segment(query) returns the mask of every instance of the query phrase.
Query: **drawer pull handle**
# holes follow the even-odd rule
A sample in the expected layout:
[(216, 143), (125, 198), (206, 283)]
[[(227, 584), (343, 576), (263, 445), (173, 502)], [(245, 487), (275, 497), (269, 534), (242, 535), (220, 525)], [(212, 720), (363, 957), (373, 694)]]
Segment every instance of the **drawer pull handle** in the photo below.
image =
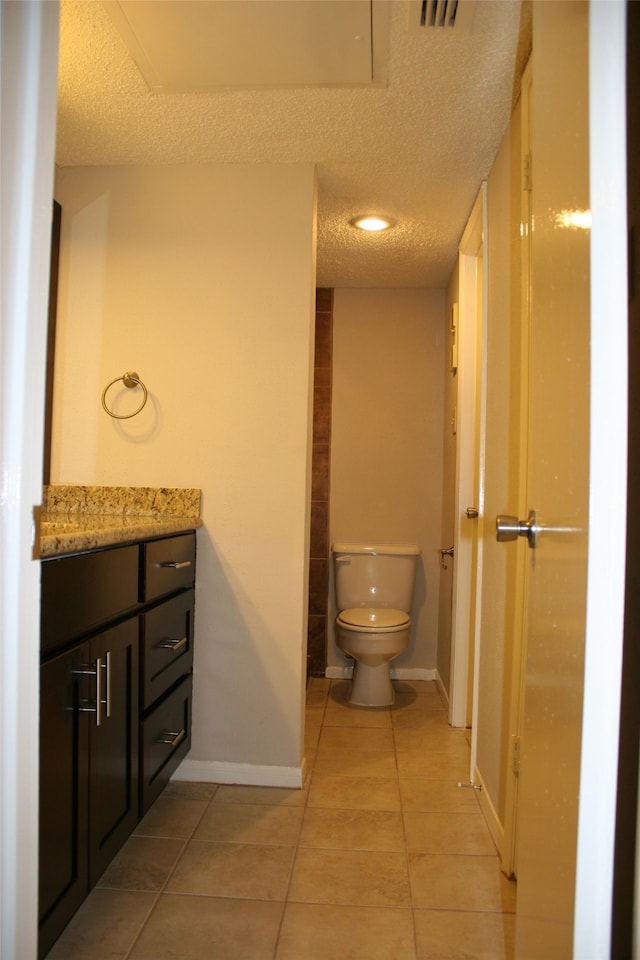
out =
[(179, 732), (165, 731), (156, 741), (157, 744), (165, 744), (174, 747), (184, 740), (186, 736), (186, 731), (183, 727)]
[(184, 647), (188, 642), (188, 637), (186, 636), (180, 639), (172, 639), (162, 640), (157, 644), (158, 648), (167, 649), (171, 650), (175, 652)]
[(156, 566), (160, 568), (183, 569), (187, 568), (191, 566), (191, 562), (189, 559), (184, 561), (167, 561), (158, 563)]

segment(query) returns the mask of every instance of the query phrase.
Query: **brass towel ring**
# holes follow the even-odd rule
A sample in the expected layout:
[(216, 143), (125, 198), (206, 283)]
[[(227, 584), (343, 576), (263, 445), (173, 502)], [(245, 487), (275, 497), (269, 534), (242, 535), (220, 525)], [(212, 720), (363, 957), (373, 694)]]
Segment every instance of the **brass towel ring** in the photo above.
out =
[[(133, 371), (129, 371), (120, 377), (115, 378), (107, 384), (102, 394), (102, 405), (106, 413), (113, 418), (118, 419), (128, 419), (133, 417), (142, 411), (147, 401), (147, 389), (145, 385), (141, 380), (137, 372)], [(108, 390), (116, 383), (122, 381), (126, 388), (141, 387), (143, 392), (142, 404), (132, 413), (124, 415), (119, 415), (115, 413), (107, 406), (106, 397)]]

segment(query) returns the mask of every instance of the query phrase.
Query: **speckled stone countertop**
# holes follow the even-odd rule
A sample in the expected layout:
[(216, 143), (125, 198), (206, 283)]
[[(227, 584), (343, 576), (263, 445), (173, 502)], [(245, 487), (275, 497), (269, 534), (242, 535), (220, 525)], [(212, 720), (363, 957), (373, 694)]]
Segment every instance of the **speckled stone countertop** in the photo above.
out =
[(43, 487), (43, 503), (40, 527), (40, 557), (44, 558), (93, 549), (99, 547), (188, 531), (201, 527), (200, 510), (201, 490), (193, 488), (100, 487), (56, 484)]

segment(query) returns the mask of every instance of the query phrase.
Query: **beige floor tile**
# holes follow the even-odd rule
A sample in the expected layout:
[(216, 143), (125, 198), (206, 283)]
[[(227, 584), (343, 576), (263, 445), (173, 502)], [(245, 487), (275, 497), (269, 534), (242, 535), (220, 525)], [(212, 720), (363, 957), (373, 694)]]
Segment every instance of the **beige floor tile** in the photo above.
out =
[(193, 960), (272, 960), (284, 904), (276, 902), (225, 899), (169, 894), (161, 897), (131, 955), (131, 960), (175, 960), (181, 958)]
[(389, 708), (369, 708), (354, 706), (342, 700), (334, 700), (330, 698), (326, 708), (323, 723), (325, 727), (335, 726), (377, 728), (391, 729), (391, 716)]
[(400, 726), (394, 725), (394, 740), (397, 750), (422, 752), (453, 755), (469, 758), (469, 746), (463, 730), (435, 730), (431, 727), (421, 729), (420, 727), (414, 725)]
[(303, 789), (308, 788), (315, 763), (317, 752), (317, 748), (313, 748), (305, 747), (305, 754), (304, 758), (305, 762), (305, 777), (303, 783)]
[(389, 751), (393, 752), (394, 748), (393, 734), (391, 729), (373, 729), (369, 728), (353, 729), (337, 726), (323, 727), (318, 748), (323, 751), (329, 750), (333, 751), (364, 752)]
[(324, 727), (321, 734), (314, 765), (314, 771), (322, 775), (354, 776), (359, 777), (393, 777), (397, 776), (392, 730), (363, 728)]
[(323, 677), (310, 677), (307, 683), (307, 693), (313, 691), (322, 690), (328, 693), (331, 685), (331, 680)]
[(190, 842), (176, 867), (166, 888), (167, 892), (186, 893), (204, 896), (284, 901), (295, 848), (283, 846), (247, 845), (235, 843), (211, 843), (194, 840)]
[(330, 683), (329, 693), (329, 697), (335, 700), (340, 700), (344, 701), (348, 700), (351, 688), (351, 678), (343, 678), (341, 679), (332, 679)]
[(410, 710), (416, 714), (431, 714), (446, 719), (446, 710), (438, 693), (433, 689), (426, 691), (415, 690), (407, 687), (406, 680), (401, 688), (396, 680), (395, 685), (395, 701), (391, 708), (394, 719), (397, 714)]
[(305, 703), (307, 710), (315, 709), (324, 710), (328, 696), (328, 689), (314, 689), (316, 688), (307, 691)]
[(483, 815), (479, 812), (475, 813), (442, 813), (404, 812), (407, 850), (411, 852), (496, 856), (496, 851)]
[(514, 950), (515, 918), (514, 914), (453, 912), (417, 910), (415, 916), (417, 943), (417, 960), (470, 960), (513, 960)]
[(502, 874), (497, 856), (457, 856), (422, 854), (409, 854), (409, 868), (414, 907), (448, 910), (500, 912), (513, 912), (515, 908), (515, 885)]
[(425, 779), (446, 780), (454, 780), (458, 782), (467, 782), (469, 777), (469, 761), (440, 754), (417, 753), (413, 751), (404, 751), (398, 750), (396, 756), (398, 774), (399, 778), (408, 778), (417, 777)]
[(289, 903), (286, 908), (275, 960), (359, 960), (415, 960), (413, 921), (411, 911), (406, 909), (334, 906)]
[(47, 955), (46, 960), (122, 960), (127, 954), (157, 899), (157, 894), (95, 888), (82, 905)]
[(305, 790), (273, 787), (236, 785), (230, 784), (220, 786), (214, 798), (214, 803), (237, 803), (260, 804), (278, 806), (304, 806), (306, 799)]
[(207, 807), (210, 800), (197, 800), (175, 796), (167, 796), (163, 794), (158, 798), (145, 816), (138, 825), (134, 833), (139, 836), (156, 837), (169, 837), (186, 839), (190, 837)]
[(318, 743), (322, 727), (321, 721), (311, 718), (307, 715), (305, 722), (304, 740), (305, 748), (310, 747), (315, 748)]
[(411, 693), (420, 696), (429, 696), (437, 699), (441, 706), (441, 709), (444, 709), (435, 681), (407, 680), (396, 680), (392, 681), (397, 697), (403, 694)]
[(386, 851), (401, 851), (405, 849), (402, 815), (398, 812), (362, 810), (307, 808), (298, 845), (305, 847), (332, 849)]
[(408, 812), (457, 813), (476, 813), (480, 810), (475, 790), (458, 787), (458, 781), (414, 779), (399, 779), (399, 787), (403, 811)]
[(401, 808), (398, 782), (396, 778), (369, 778), (325, 776), (316, 773), (311, 782), (307, 804), (308, 808), (317, 807), (358, 810), (376, 810), (399, 811)]
[(98, 886), (114, 889), (145, 891), (160, 891), (165, 883), (186, 843), (181, 839), (141, 837), (132, 836), (124, 845), (98, 881)]
[(198, 782), (171, 780), (164, 789), (161, 795), (163, 798), (176, 797), (197, 800), (210, 800), (216, 792), (218, 785), (214, 783)]
[(405, 854), (352, 851), (322, 850), (298, 848), (288, 898), (292, 902), (300, 902), (368, 906), (409, 906), (410, 900)]
[(303, 813), (302, 808), (271, 805), (263, 803), (218, 803), (212, 802), (203, 816), (194, 834), (194, 839), (204, 841), (232, 842), (247, 844), (261, 844), (296, 845)]

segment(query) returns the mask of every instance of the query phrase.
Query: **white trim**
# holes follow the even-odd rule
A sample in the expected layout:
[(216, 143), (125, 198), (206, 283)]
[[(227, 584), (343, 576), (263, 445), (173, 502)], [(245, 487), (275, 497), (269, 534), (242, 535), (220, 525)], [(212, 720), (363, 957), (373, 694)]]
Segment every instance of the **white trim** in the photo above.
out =
[(498, 854), (502, 858), (502, 850), (504, 842), (504, 829), (499, 817), (493, 805), (491, 798), (477, 767), (475, 767), (472, 783), (479, 788), (476, 793), (479, 804)]
[(199, 761), (186, 758), (175, 771), (171, 779), (177, 781), (280, 787), (301, 788), (304, 782), (306, 767), (306, 760), (303, 761), (300, 767), (290, 767), (237, 763), (217, 761)]
[(444, 705), (448, 717), (449, 709), (449, 695), (439, 671), (435, 670), (435, 679), (436, 687)]
[(431, 669), (415, 667), (396, 667), (398, 668), (391, 667), (390, 674), (392, 679), (401, 680), (410, 680), (430, 682), (435, 681), (437, 672), (436, 669)]
[(0, 4), (1, 178), (1, 299), (0, 318), (2, 349), (0, 356), (0, 771), (0, 955), (4, 960), (29, 959), (37, 954), (38, 877), (39, 671), (40, 567), (32, 557), (33, 507), (42, 500), (42, 448), (55, 139), (58, 38), (58, 3), (34, 1)]
[(325, 670), (325, 677), (329, 679), (350, 679), (353, 671), (353, 667), (345, 665), (346, 666), (327, 666)]
[[(434, 668), (406, 667), (390, 667), (390, 675), (392, 679), (402, 680), (433, 681), (437, 681), (437, 670)], [(327, 666), (325, 672), (325, 677), (331, 679), (349, 679), (352, 677), (353, 667), (349, 665), (343, 666)]]
[(627, 311), (625, 3), (618, 0), (607, 3), (590, 1), (589, 8), (589, 123), (590, 129), (591, 281), (590, 480), (587, 598), (582, 738), (574, 932), (574, 957), (609, 956), (610, 945), (617, 778), (617, 766), (624, 604), (627, 461)]
[[(471, 593), (474, 548), (468, 525), (477, 522), (477, 551), (476, 597), (479, 603), (481, 595), (481, 533), (482, 513), (477, 521), (467, 519), (464, 514), (467, 507), (474, 506), (481, 510), (482, 504), (473, 500), (483, 495), (482, 464), (478, 464), (478, 475), (476, 479), (476, 455), (482, 456), (480, 437), (476, 437), (477, 403), (484, 404), (477, 391), (483, 388), (477, 379), (484, 369), (484, 358), (477, 355), (481, 345), (477, 342), (478, 319), (478, 254), (485, 240), (487, 183), (483, 181), (459, 246), (459, 307), (457, 411), (454, 543), (456, 561), (453, 566), (453, 594), (451, 668), (451, 690), (449, 706), (449, 721), (453, 726), (466, 727), (470, 722), (468, 681), (469, 673), (472, 598)], [(486, 259), (483, 255), (482, 266), (482, 311), (486, 313)], [(486, 325), (481, 317), (481, 334)]]

